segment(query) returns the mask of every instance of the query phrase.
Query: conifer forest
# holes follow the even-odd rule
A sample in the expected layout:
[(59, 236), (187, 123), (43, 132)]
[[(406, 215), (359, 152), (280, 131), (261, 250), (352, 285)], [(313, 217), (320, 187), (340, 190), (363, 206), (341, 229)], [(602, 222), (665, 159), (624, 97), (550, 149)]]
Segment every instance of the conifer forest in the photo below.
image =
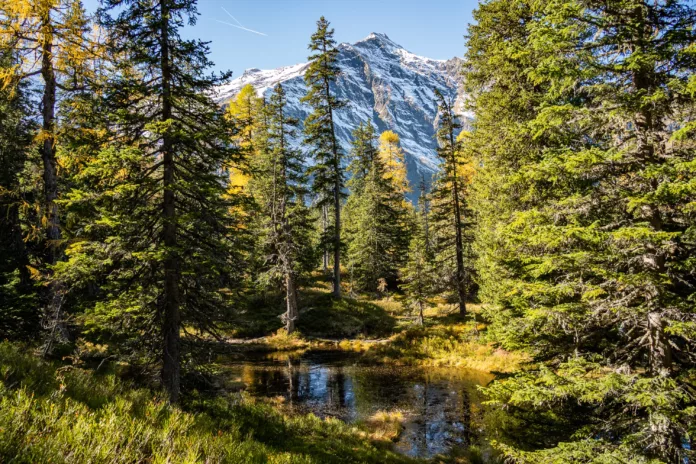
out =
[[(0, 463), (315, 463), (684, 464), (696, 462), (696, 115), (696, 3), (692, 0), (481, 0), (458, 33), (465, 36), (460, 58), (447, 61), (448, 82), (420, 73), (403, 96), (389, 82), (404, 82), (425, 66), (445, 71), (445, 63), (412, 55), (380, 33), (352, 45), (339, 43), (329, 18), (315, 18), (302, 67), (281, 68), (295, 79), (251, 80), (268, 71), (248, 70), (227, 94), (232, 73), (215, 71), (209, 42), (189, 38), (204, 0), (97, 0), (95, 9), (78, 0), (0, 0)], [(402, 58), (381, 68), (368, 63), (391, 53)], [(355, 110), (365, 94), (372, 98), (370, 112)], [(389, 100), (413, 109), (411, 116), (392, 109)], [(364, 92), (350, 83), (373, 78)]]

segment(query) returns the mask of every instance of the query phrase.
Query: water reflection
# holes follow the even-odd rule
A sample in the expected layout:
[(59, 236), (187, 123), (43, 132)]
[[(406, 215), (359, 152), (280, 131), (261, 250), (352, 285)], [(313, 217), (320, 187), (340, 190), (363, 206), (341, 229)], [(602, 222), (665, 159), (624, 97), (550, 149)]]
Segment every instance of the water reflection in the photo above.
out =
[(416, 457), (429, 457), (450, 451), (454, 447), (464, 447), (481, 442), (480, 396), (476, 387), (491, 382), (493, 375), (459, 369), (427, 369), (385, 366), (367, 366), (357, 364), (344, 353), (308, 352), (297, 358), (277, 359), (256, 357), (238, 361), (226, 361), (231, 375), (240, 382), (249, 394), (259, 397), (282, 397), (285, 402), (300, 413), (312, 412), (321, 417), (335, 417), (348, 422), (367, 420), (378, 411), (402, 411), (406, 419), (403, 432), (394, 445), (397, 452)]

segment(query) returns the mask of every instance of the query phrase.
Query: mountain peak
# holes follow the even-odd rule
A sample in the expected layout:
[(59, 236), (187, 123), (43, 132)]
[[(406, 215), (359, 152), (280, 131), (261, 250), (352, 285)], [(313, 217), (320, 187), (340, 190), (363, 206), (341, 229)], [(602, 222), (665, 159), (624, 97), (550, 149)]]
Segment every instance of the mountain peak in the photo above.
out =
[[(411, 53), (383, 33), (374, 32), (363, 39), (353, 44), (343, 43), (338, 46), (338, 66), (341, 72), (339, 80), (333, 88), (338, 99), (348, 102), (342, 110), (335, 113), (334, 122), (336, 136), (342, 148), (347, 152), (351, 149), (353, 130), (362, 122), (371, 119), (379, 131), (392, 130), (399, 135), (407, 163), (407, 173), (412, 185), (418, 185), (422, 176), (429, 178), (438, 168), (436, 132), (437, 128), (437, 109), (434, 88), (461, 103), (465, 97), (461, 90), (461, 65), (453, 61), (434, 60)], [(303, 122), (312, 110), (302, 100), (307, 91), (304, 78), (309, 63), (300, 64), (268, 70), (249, 69), (241, 76), (217, 90), (221, 103), (232, 98), (246, 85), (251, 84), (259, 94), (268, 97), (277, 83), (282, 83), (287, 97), (287, 114)], [(301, 145), (301, 135), (291, 141), (296, 146)], [(308, 164), (312, 163), (312, 158), (308, 157)]]
[(360, 41), (356, 42), (356, 45), (367, 42), (371, 42), (383, 44), (398, 48), (403, 48), (397, 44), (389, 38), (386, 34), (377, 32), (373, 32)]
[(387, 40), (391, 41), (387, 35), (383, 33), (376, 32), (372, 32), (371, 34), (367, 36), (365, 40), (370, 39), (374, 39)]

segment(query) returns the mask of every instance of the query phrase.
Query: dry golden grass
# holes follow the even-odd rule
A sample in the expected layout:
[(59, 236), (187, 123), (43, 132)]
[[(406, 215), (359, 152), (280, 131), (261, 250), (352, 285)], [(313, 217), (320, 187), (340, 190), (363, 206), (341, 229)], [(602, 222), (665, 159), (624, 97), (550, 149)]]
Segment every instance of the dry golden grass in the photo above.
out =
[(399, 410), (392, 411), (378, 411), (362, 424), (368, 429), (368, 435), (372, 440), (387, 441), (395, 441), (400, 435), (404, 429), (403, 424), (405, 418), (403, 412)]

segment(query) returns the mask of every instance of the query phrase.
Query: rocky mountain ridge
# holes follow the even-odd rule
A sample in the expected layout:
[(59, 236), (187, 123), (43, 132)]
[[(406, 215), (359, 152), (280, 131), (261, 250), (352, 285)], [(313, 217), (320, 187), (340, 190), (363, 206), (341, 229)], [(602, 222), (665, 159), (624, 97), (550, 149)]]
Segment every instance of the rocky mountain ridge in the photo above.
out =
[[(400, 136), (402, 146), (405, 152), (409, 178), (413, 186), (417, 186), (422, 176), (428, 180), (439, 167), (436, 153), (437, 143), (435, 138), (437, 109), (434, 92), (435, 88), (456, 102), (456, 108), (467, 118), (463, 111), (465, 96), (462, 90), (461, 59), (436, 60), (412, 54), (383, 34), (374, 33), (353, 44), (339, 44), (338, 62), (341, 72), (335, 90), (338, 97), (347, 102), (346, 107), (337, 112), (335, 120), (337, 135), (346, 154), (350, 151), (351, 132), (361, 122), (371, 119), (379, 131), (392, 130)], [(248, 69), (238, 78), (219, 88), (219, 98), (222, 103), (232, 98), (247, 84), (252, 84), (259, 94), (268, 96), (277, 83), (282, 83), (287, 94), (289, 107), (287, 112), (301, 121), (310, 113), (310, 108), (299, 101), (306, 93), (303, 76), (308, 64), (303, 63), (270, 70)]]

